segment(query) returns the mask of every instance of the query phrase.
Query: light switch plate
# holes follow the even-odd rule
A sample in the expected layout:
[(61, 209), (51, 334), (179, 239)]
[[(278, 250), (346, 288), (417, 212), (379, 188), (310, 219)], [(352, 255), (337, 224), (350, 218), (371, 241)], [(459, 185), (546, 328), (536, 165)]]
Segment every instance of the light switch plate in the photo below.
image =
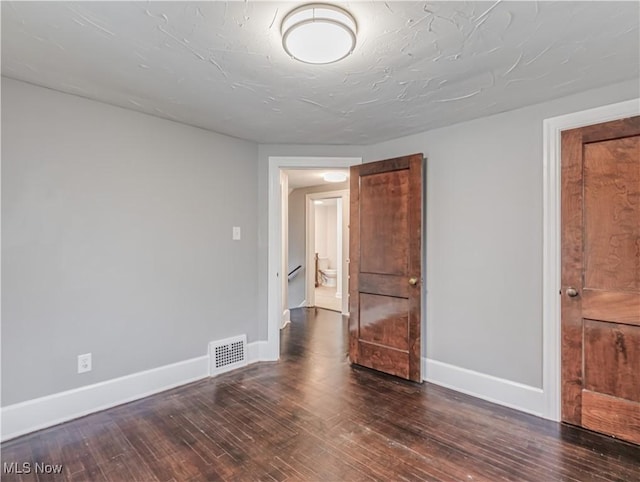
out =
[(241, 238), (241, 228), (236, 226), (233, 227), (232, 238), (234, 240), (240, 240)]

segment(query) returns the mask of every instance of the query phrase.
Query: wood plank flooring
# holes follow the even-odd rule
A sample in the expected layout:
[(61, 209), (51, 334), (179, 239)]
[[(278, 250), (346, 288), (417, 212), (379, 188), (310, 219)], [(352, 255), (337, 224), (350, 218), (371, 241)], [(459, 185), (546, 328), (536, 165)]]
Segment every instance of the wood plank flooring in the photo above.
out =
[[(282, 360), (278, 363), (263, 363), (166, 392), (26, 436), (2, 444), (3, 482), (60, 480), (79, 481), (193, 481), (216, 480), (245, 481), (389, 481), (412, 480), (447, 481), (640, 481), (640, 447), (577, 428), (553, 423), (426, 383), (420, 385), (350, 366), (347, 361), (346, 323), (339, 314), (322, 309), (292, 309), (292, 322), (282, 333)], [(61, 475), (34, 474), (35, 463), (63, 464)], [(7, 464), (31, 464), (31, 474), (6, 474)]]

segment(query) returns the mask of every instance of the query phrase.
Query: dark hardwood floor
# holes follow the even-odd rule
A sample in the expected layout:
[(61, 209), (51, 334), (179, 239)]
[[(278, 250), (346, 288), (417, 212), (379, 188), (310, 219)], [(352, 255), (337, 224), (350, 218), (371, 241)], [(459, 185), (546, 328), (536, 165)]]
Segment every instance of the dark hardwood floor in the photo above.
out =
[(179, 388), (13, 440), (2, 445), (2, 464), (31, 463), (63, 464), (63, 473), (56, 476), (43, 474), (3, 475), (2, 481), (27, 480), (199, 481), (203, 480), (264, 481), (302, 480), (315, 481), (383, 480), (497, 481), (502, 480), (552, 481), (559, 480), (598, 481), (640, 481), (640, 447), (576, 428), (547, 421), (426, 383), (419, 385), (364, 369), (351, 368), (347, 361), (346, 324), (339, 313), (313, 309), (292, 310), (292, 324), (282, 332), (282, 360), (278, 363), (263, 363)]

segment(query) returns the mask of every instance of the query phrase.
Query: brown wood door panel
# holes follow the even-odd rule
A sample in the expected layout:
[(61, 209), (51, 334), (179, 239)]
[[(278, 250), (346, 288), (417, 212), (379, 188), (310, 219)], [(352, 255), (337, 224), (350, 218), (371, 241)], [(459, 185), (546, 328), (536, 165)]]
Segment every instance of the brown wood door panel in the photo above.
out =
[(584, 288), (636, 292), (640, 291), (640, 184), (640, 136), (602, 141), (591, 144), (585, 144), (583, 148), (584, 230)]
[[(613, 435), (640, 444), (640, 116), (562, 132), (562, 376), (562, 420)], [(569, 288), (573, 288), (576, 295), (571, 297)]]
[(405, 298), (409, 298), (410, 290), (410, 286), (407, 282), (406, 275), (400, 276), (385, 275), (368, 273), (360, 273), (359, 286), (359, 291), (362, 293), (376, 293), (384, 295)]
[(360, 177), (360, 241), (363, 248), (360, 254), (360, 269), (362, 273), (369, 273), (405, 276), (407, 271), (408, 255), (408, 221), (409, 169), (378, 173)]
[(406, 351), (400, 350), (396, 350), (376, 344), (358, 341), (359, 357), (359, 364), (366, 367), (406, 379), (410, 379), (410, 372), (408, 356)]
[(408, 354), (409, 346), (409, 308), (408, 299), (364, 293), (360, 293), (360, 340), (378, 344), (404, 351)]
[(400, 377), (420, 382), (420, 324), (422, 221), (422, 153), (408, 156), (351, 167), (350, 260), (349, 289), (350, 293), (349, 354), (351, 362)]
[(583, 402), (582, 415), (584, 427), (600, 432), (614, 435), (628, 441), (640, 444), (640, 405), (637, 403), (587, 390), (584, 390), (582, 396)]
[(640, 297), (636, 294), (632, 292), (600, 291), (585, 289), (582, 294), (582, 312), (583, 318), (630, 324), (640, 326)]
[(640, 339), (640, 327), (592, 320), (584, 320), (584, 389), (625, 399), (636, 402), (640, 402)]

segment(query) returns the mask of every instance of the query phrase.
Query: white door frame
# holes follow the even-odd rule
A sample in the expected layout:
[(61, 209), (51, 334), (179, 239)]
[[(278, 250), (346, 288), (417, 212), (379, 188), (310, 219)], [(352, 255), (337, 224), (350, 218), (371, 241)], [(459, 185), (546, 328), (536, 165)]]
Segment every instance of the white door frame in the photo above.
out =
[(547, 119), (543, 123), (543, 156), (543, 332), (543, 370), (544, 418), (560, 421), (561, 415), (561, 300), (559, 296), (561, 285), (561, 131), (596, 124), (632, 116), (640, 115), (640, 99), (631, 100)]
[(283, 313), (286, 308), (282, 306), (282, 285), (280, 276), (286, 276), (286, 272), (281, 273), (282, 268), (282, 209), (280, 171), (286, 169), (328, 169), (345, 168), (362, 163), (362, 157), (291, 157), (269, 156), (268, 161), (268, 226), (268, 244), (267, 331), (267, 343), (264, 358), (268, 360), (277, 360), (279, 356), (280, 344), (279, 335)]
[(332, 198), (342, 198), (342, 215), (340, 219), (342, 220), (341, 277), (342, 294), (341, 305), (341, 311), (343, 315), (349, 315), (348, 302), (348, 279), (349, 247), (348, 224), (349, 202), (349, 190), (337, 190), (325, 192), (311, 193), (305, 195), (306, 215), (306, 254), (305, 258), (307, 263), (306, 276), (305, 298), (309, 307), (315, 305), (315, 270), (310, 269), (315, 263), (315, 251), (313, 248), (315, 244), (315, 211), (313, 202), (316, 200)]
[[(282, 212), (281, 219), (281, 264), (280, 273), (288, 273), (288, 269), (289, 265), (288, 260), (289, 220), (288, 219), (288, 198), (289, 194), (288, 179), (288, 174), (284, 171), (280, 169), (281, 203), (281, 208)], [(282, 309), (281, 328), (284, 328), (290, 321), (290, 311), (288, 307), (288, 276), (284, 275), (280, 277), (281, 283), (281, 303)]]

